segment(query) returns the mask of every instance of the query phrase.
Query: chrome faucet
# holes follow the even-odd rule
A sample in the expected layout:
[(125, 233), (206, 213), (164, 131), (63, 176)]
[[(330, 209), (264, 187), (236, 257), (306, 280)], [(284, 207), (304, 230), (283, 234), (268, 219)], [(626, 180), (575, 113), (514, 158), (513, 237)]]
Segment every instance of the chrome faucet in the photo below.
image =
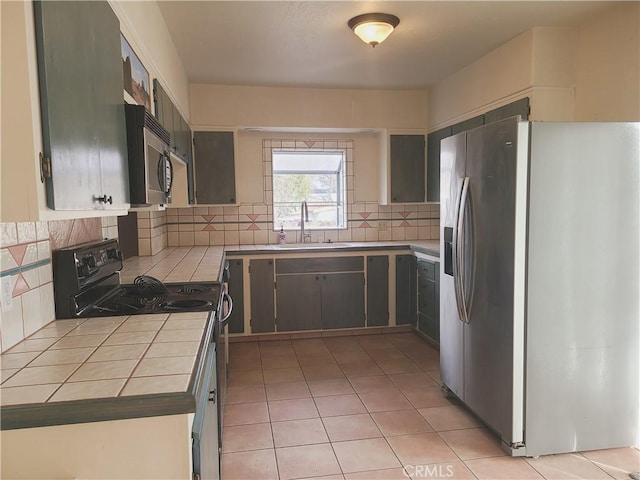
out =
[(305, 239), (307, 238), (311, 241), (311, 233), (305, 233), (305, 221), (307, 222), (309, 221), (308, 212), (308, 208), (306, 200), (301, 202), (301, 219), (300, 224), (301, 230), (300, 243), (305, 243)]

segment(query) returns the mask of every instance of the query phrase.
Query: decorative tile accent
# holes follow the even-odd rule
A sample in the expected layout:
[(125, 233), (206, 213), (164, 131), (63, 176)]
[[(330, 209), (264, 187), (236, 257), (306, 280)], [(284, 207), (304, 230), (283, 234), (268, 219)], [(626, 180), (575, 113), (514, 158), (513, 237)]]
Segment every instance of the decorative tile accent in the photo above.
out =
[(15, 285), (13, 289), (12, 294), (13, 297), (17, 297), (29, 291), (29, 286), (25, 280), (22, 274), (20, 274), (16, 276), (16, 280)]
[(18, 245), (7, 248), (14, 259), (17, 265), (22, 265), (23, 259), (25, 255), (27, 247), (26, 243), (21, 245)]

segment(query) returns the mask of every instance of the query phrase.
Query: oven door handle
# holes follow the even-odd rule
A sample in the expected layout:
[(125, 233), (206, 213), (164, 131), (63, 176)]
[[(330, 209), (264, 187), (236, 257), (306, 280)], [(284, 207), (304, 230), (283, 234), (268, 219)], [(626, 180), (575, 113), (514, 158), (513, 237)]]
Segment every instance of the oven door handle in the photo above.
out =
[(232, 313), (233, 309), (233, 302), (232, 298), (229, 294), (225, 292), (223, 295), (223, 304), (226, 302), (228, 306), (228, 310), (224, 317), (220, 320), (221, 326), (224, 326), (228, 321)]

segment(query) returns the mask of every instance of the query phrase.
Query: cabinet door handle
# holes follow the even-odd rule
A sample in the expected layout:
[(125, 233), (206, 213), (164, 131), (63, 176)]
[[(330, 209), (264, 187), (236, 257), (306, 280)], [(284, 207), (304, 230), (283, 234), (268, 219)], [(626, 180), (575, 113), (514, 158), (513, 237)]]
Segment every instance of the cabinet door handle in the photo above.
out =
[(94, 196), (94, 201), (97, 201), (101, 203), (106, 203), (113, 204), (113, 200), (112, 196), (108, 196), (105, 194), (101, 196)]

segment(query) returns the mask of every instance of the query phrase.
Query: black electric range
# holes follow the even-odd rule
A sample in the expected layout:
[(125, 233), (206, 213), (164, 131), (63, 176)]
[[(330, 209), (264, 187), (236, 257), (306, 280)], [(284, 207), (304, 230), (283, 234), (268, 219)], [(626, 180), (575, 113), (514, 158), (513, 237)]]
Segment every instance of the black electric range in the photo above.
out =
[(53, 251), (53, 263), (56, 318), (90, 317), (185, 312), (214, 311), (218, 308), (221, 291), (219, 282), (173, 283), (165, 283), (148, 276), (138, 276), (132, 284), (121, 284), (119, 273), (123, 267), (123, 259), (117, 240), (106, 240), (101, 242), (84, 244), (64, 249)]

